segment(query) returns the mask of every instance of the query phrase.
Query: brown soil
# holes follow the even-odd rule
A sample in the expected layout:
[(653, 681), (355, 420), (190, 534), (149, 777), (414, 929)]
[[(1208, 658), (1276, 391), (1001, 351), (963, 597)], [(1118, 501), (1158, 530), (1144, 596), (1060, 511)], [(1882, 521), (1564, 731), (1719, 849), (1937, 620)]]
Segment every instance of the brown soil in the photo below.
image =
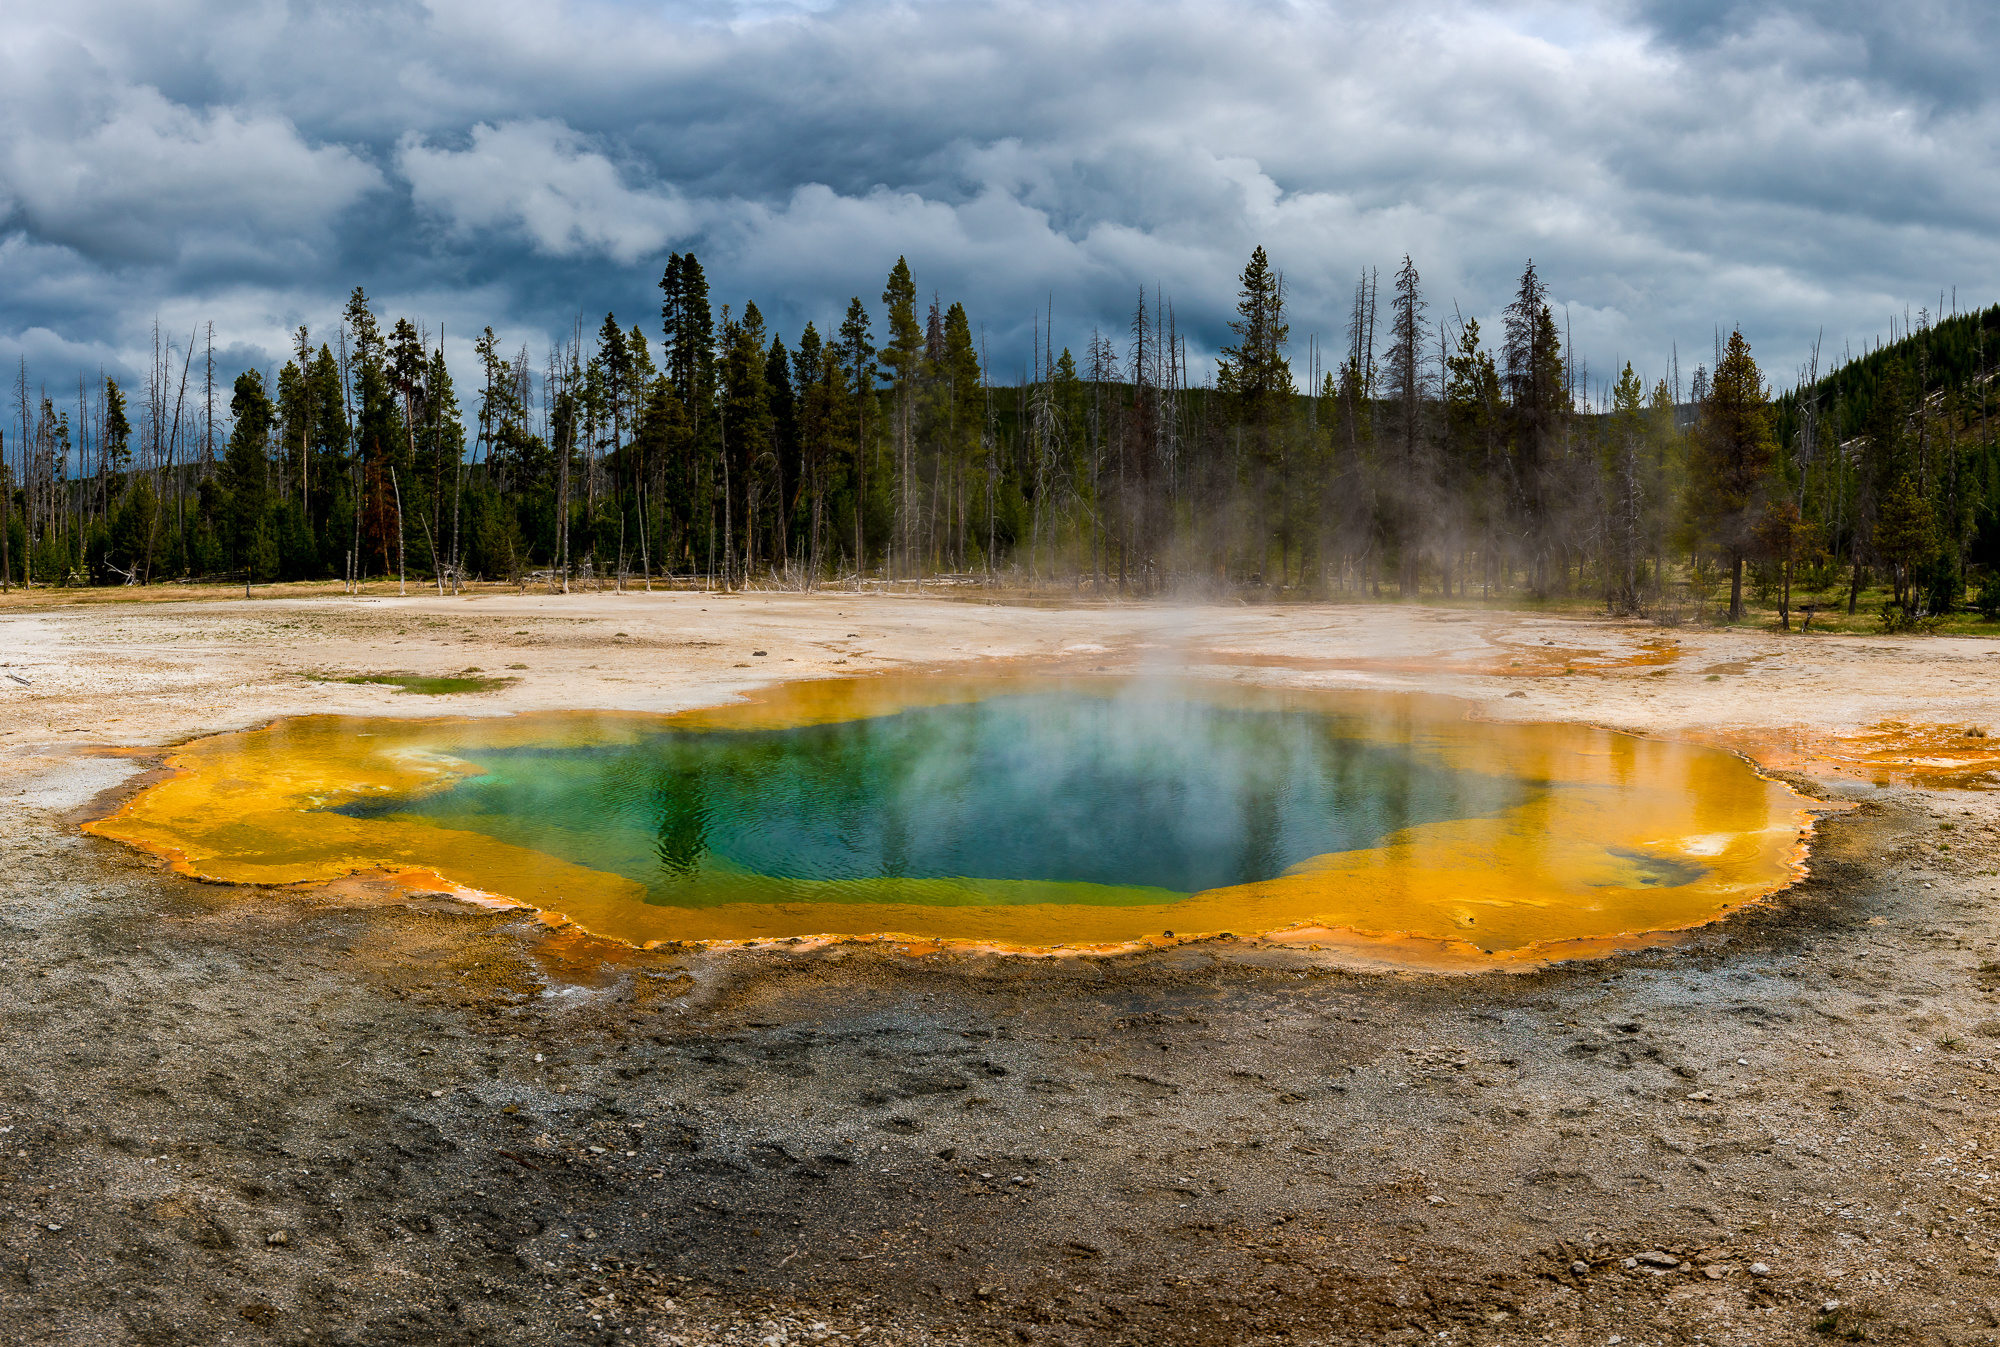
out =
[[(1320, 1343), (2000, 1342), (1999, 1084), (2000, 808), (1993, 793), (1937, 788), (1936, 763), (1967, 785), (1986, 780), (1963, 727), (2000, 727), (1985, 641), (1711, 633), (1468, 611), (1336, 607), (998, 606), (925, 597), (491, 594), (464, 600), (299, 596), (183, 604), (0, 605), (0, 1033), (0, 1341), (66, 1343)], [(306, 893), (197, 885), (75, 827), (99, 793), (129, 788), (152, 746), (300, 712), (427, 713), (588, 706), (663, 710), (716, 701), (775, 678), (982, 659), (1093, 669), (1173, 668), (1279, 685), (1413, 688), (1464, 695), (1482, 715), (1581, 720), (1733, 744), (1807, 772), (1801, 787), (1860, 803), (1824, 824), (1807, 882), (1672, 949), (1515, 975), (1380, 974), (1246, 939), (1107, 960), (906, 955), (881, 947), (648, 955), (361, 877)], [(471, 668), (521, 679), (498, 691), (433, 698), (308, 677)]]

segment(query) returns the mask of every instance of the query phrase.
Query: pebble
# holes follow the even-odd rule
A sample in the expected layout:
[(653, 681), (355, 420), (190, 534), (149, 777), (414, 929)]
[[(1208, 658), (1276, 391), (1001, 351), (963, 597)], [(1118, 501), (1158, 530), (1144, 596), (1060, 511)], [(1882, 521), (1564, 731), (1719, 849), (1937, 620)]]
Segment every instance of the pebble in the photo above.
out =
[(268, 1234), (265, 1242), (267, 1246), (276, 1247), (289, 1247), (291, 1240), (290, 1231), (283, 1229), (279, 1229)]
[(1635, 1262), (1651, 1267), (1666, 1268), (1678, 1268), (1682, 1261), (1676, 1256), (1656, 1250), (1651, 1250), (1635, 1255)]
[(1578, 1260), (1572, 1263), (1570, 1269), (1573, 1274), (1581, 1276), (1587, 1274), (1590, 1270), (1590, 1266), (1586, 1261)]
[(1760, 1262), (1755, 1262), (1751, 1264), (1749, 1271), (1754, 1276), (1761, 1277), (1768, 1276), (1771, 1270), (1767, 1264)]

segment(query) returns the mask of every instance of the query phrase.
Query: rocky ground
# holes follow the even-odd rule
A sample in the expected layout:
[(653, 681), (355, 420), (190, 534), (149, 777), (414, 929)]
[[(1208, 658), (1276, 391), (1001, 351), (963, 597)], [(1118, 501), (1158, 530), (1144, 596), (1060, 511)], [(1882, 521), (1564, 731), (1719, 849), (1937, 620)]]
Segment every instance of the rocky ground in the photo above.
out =
[[(2000, 1342), (2000, 1120), (2000, 920), (2000, 814), (1979, 773), (1987, 762), (1962, 729), (2000, 720), (1983, 663), (2000, 643), (1694, 632), (1499, 614), (1384, 608), (999, 607), (911, 597), (521, 596), (462, 600), (313, 597), (158, 606), (0, 606), (0, 1341), (46, 1343), (1567, 1343)], [(535, 922), (355, 880), (304, 893), (203, 886), (76, 828), (101, 792), (128, 788), (148, 756), (104, 757), (88, 745), (151, 745), (303, 711), (502, 711), (568, 704), (660, 709), (714, 701), (774, 677), (993, 658), (1091, 668), (1172, 667), (1263, 682), (1432, 688), (1465, 696), (1484, 714), (1591, 721), (1741, 745), (1858, 807), (1823, 824), (1806, 882), (1677, 948), (1511, 975), (1368, 974), (1242, 939), (1116, 959), (912, 958), (883, 947), (641, 955)], [(509, 668), (520, 681), (500, 692), (427, 700), (323, 677)]]

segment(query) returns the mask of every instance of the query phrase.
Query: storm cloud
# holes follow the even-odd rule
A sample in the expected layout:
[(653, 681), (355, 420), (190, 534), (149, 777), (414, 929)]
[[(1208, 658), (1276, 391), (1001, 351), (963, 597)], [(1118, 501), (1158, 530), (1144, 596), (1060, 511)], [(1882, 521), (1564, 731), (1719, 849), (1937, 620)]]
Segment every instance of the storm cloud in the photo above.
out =
[(664, 254), (692, 248), (705, 260), (717, 304), (754, 299), (785, 333), (835, 320), (851, 294), (873, 302), (895, 257), (906, 254), (922, 291), (965, 301), (1003, 379), (1025, 364), (1032, 316), (1053, 306), (1055, 339), (1080, 347), (1093, 327), (1121, 330), (1140, 288), (1164, 290), (1198, 351), (1221, 342), (1242, 260), (1261, 242), (1287, 276), (1296, 337), (1341, 346), (1356, 272), (1415, 258), (1436, 313), (1492, 318), (1533, 256), (1595, 376), (1626, 359), (1657, 377), (1678, 342), (1684, 368), (1705, 357), (1715, 328), (1742, 327), (1775, 380), (1787, 384), (1818, 333), (1835, 356), (1955, 286), (1960, 306), (2000, 300), (2000, 106), (1985, 73), (2000, 50), (2000, 20), (1976, 4), (1058, 4), (682, 4), (255, 0), (11, 4), (0, 78), (0, 352), (46, 377), (141, 368), (154, 320), (180, 334), (211, 318), (233, 363), (280, 360), (295, 327), (329, 328), (351, 287), (446, 334), (456, 361), (483, 325), (533, 347), (611, 310), (652, 330)]

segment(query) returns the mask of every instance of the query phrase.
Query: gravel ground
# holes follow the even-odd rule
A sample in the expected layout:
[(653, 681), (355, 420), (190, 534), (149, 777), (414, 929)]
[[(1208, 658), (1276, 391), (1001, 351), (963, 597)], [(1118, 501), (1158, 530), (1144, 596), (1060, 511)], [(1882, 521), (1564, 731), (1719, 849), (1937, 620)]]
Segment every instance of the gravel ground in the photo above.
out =
[[(914, 599), (492, 596), (471, 602), (334, 599), (0, 611), (0, 786), (0, 1340), (45, 1343), (1568, 1343), (1999, 1342), (2000, 1008), (2000, 813), (1991, 792), (1937, 788), (1932, 739), (1884, 747), (1878, 727), (2000, 720), (1980, 677), (1989, 644), (1678, 633), (1667, 679), (1631, 659), (1661, 632), (1602, 624), (1402, 609), (1001, 609)], [(665, 709), (729, 696), (750, 641), (803, 673), (951, 657), (1185, 663), (1259, 681), (1433, 687), (1522, 718), (1574, 717), (1824, 759), (1800, 788), (1857, 804), (1823, 824), (1807, 881), (1676, 948), (1500, 976), (1382, 975), (1242, 939), (1110, 960), (901, 955), (891, 948), (650, 955), (360, 878), (304, 892), (198, 885), (75, 826), (150, 763), (79, 744), (156, 744), (304, 710), (440, 710), (438, 703), (295, 675), (531, 665), (515, 688), (444, 703), (491, 713), (565, 702)]]

